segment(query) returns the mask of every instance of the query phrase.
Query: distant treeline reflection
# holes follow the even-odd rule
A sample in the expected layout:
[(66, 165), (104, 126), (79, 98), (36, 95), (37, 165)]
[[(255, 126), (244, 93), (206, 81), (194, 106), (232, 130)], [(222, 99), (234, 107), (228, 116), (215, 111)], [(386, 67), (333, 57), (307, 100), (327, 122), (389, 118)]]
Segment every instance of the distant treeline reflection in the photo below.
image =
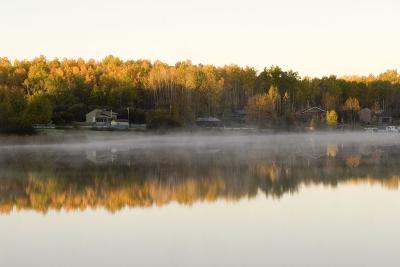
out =
[(325, 149), (311, 153), (295, 153), (265, 154), (261, 152), (251, 152), (234, 153), (230, 151), (189, 151), (181, 152), (155, 151), (118, 151), (112, 150), (75, 152), (65, 155), (49, 151), (24, 153), (10, 152), (8, 156), (0, 158), (0, 212), (6, 214), (16, 210), (32, 210), (45, 213), (50, 210), (84, 210), (90, 208), (105, 208), (113, 213), (125, 207), (144, 207), (159, 206), (173, 202), (186, 205), (190, 205), (196, 202), (222, 200), (235, 201), (245, 198), (253, 198), (261, 193), (268, 197), (279, 198), (286, 194), (292, 194), (299, 191), (302, 185), (312, 185), (336, 186), (341, 183), (368, 183), (379, 184), (387, 188), (394, 189), (399, 188), (400, 168), (397, 160), (399, 156), (395, 149), (388, 149), (376, 147), (366, 148), (356, 147), (345, 149), (332, 144)]

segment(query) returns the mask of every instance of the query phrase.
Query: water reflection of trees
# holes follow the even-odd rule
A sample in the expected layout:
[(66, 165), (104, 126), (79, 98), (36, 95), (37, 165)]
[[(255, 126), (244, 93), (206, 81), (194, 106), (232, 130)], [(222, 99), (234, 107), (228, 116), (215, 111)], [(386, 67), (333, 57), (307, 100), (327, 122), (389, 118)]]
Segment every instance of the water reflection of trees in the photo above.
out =
[(58, 152), (11, 153), (0, 160), (1, 167), (0, 180), (0, 212), (5, 213), (15, 210), (28, 209), (44, 212), (54, 209), (76, 210), (103, 207), (110, 211), (116, 211), (124, 207), (149, 207), (153, 205), (162, 205), (172, 202), (188, 205), (200, 201), (215, 201), (219, 199), (234, 201), (244, 198), (252, 198), (261, 193), (269, 197), (279, 198), (285, 194), (292, 194), (298, 191), (301, 185), (320, 184), (327, 186), (336, 186), (341, 183), (374, 183), (395, 189), (399, 187), (400, 167), (397, 163), (399, 156), (395, 149), (370, 148), (366, 150), (358, 148), (339, 148), (330, 146), (326, 153), (313, 153), (308, 156), (306, 151), (299, 153), (266, 153), (262, 151), (225, 151), (217, 150), (172, 152), (168, 151), (116, 151), (76, 152), (62, 155)]

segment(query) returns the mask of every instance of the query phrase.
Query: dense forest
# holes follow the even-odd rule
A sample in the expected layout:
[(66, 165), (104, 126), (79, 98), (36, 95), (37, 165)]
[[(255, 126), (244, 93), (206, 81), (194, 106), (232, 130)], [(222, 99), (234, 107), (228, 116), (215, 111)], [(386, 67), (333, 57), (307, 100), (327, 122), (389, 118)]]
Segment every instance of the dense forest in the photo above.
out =
[(32, 60), (12, 61), (6, 58), (0, 58), (0, 128), (4, 131), (28, 131), (32, 124), (53, 122), (57, 124), (66, 124), (76, 121), (84, 121), (86, 113), (95, 108), (111, 109), (123, 116), (130, 110), (131, 123), (159, 122), (177, 126), (191, 125), (197, 117), (214, 116), (221, 119), (228, 118), (237, 111), (245, 111), (247, 122), (261, 123), (265, 120), (277, 125), (296, 123), (296, 113), (310, 106), (317, 106), (334, 113), (328, 113), (335, 123), (338, 117), (352, 120), (355, 112), (364, 107), (383, 110), (395, 117), (400, 117), (400, 74), (393, 69), (376, 76), (361, 77), (355, 76), (338, 78), (334, 76), (319, 78), (300, 77), (296, 71), (285, 71), (278, 67), (269, 67), (259, 72), (255, 68), (230, 65), (219, 67), (208, 65), (195, 65), (188, 61), (179, 62), (172, 66), (158, 61), (152, 62), (145, 60), (129, 60), (125, 61), (113, 56), (109, 56), (100, 61), (78, 59), (48, 60), (42, 56)]

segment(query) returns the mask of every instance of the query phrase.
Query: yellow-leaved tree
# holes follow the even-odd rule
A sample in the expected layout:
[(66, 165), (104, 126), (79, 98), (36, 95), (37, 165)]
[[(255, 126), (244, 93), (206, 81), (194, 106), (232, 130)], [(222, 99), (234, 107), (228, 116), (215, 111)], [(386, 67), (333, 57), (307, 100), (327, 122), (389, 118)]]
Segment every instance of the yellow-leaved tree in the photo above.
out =
[(338, 120), (338, 116), (335, 110), (330, 110), (332, 111), (327, 111), (326, 116), (326, 122), (328, 126), (336, 126)]
[(247, 120), (250, 121), (255, 122), (258, 124), (265, 124), (267, 120), (272, 120), (273, 122), (276, 118), (276, 104), (278, 96), (278, 91), (274, 87), (270, 87), (272, 88), (267, 93), (256, 95), (249, 99), (246, 109), (247, 109)]
[(351, 120), (353, 125), (355, 124), (355, 115), (360, 109), (360, 105), (358, 99), (354, 97), (350, 97), (345, 101), (343, 109), (350, 112), (351, 116)]

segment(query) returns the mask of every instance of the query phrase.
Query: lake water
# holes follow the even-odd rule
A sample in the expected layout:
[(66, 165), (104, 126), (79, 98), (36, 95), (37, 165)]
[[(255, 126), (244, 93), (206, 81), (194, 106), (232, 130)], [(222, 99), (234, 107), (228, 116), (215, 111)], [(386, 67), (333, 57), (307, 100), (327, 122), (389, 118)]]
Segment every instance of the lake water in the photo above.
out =
[(76, 133), (46, 138), (2, 139), (0, 149), (0, 266), (400, 266), (400, 196), (399, 192), (400, 172), (400, 135), (355, 133), (339, 134), (246, 135), (242, 134), (172, 135), (151, 136), (114, 133)]

